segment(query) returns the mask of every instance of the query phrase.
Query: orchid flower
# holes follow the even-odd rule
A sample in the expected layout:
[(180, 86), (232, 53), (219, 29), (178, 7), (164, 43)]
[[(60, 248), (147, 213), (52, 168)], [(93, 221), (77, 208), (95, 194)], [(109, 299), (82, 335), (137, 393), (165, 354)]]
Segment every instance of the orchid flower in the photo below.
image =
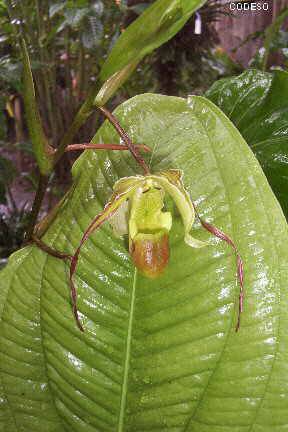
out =
[[(97, 215), (86, 230), (75, 253), (71, 259), (70, 272), (70, 280), (74, 314), (80, 330), (84, 330), (79, 320), (76, 304), (76, 289), (74, 285), (73, 278), (76, 268), (80, 251), (84, 243), (94, 231), (98, 229), (105, 221), (110, 220), (115, 233), (120, 235), (129, 234), (129, 252), (136, 268), (145, 276), (153, 279), (158, 277), (163, 273), (169, 262), (169, 235), (172, 225), (172, 216), (170, 212), (163, 211), (165, 194), (171, 197), (179, 211), (183, 222), (184, 240), (187, 245), (194, 248), (200, 248), (208, 244), (194, 237), (190, 233), (195, 219), (196, 209), (182, 182), (182, 171), (174, 169), (162, 171), (157, 174), (139, 175), (122, 178), (114, 184), (114, 193), (102, 212)], [(243, 266), (241, 258), (232, 240), (225, 234), (217, 228), (203, 221), (197, 214), (203, 227), (232, 246), (237, 256), (237, 267), (240, 286), (239, 307), (239, 315), (236, 330), (238, 330), (240, 323), (240, 314), (243, 309)]]
[[(145, 174), (121, 178), (114, 184), (112, 197), (101, 212), (94, 218), (86, 230), (73, 256), (56, 251), (34, 236), (33, 240), (38, 246), (51, 255), (63, 259), (70, 259), (70, 286), (73, 311), (79, 330), (84, 331), (78, 315), (77, 302), (77, 293), (73, 278), (77, 265), (80, 252), (83, 245), (93, 232), (100, 228), (103, 223), (109, 220), (116, 235), (129, 235), (129, 252), (136, 268), (145, 276), (152, 279), (160, 276), (165, 270), (169, 261), (169, 235), (173, 222), (171, 212), (163, 210), (165, 196), (170, 196), (177, 208), (182, 218), (185, 244), (194, 248), (200, 248), (209, 244), (192, 236), (191, 232), (196, 215), (205, 229), (231, 246), (235, 253), (237, 260), (237, 273), (239, 284), (239, 307), (236, 331), (240, 328), (240, 317), (243, 310), (244, 287), (244, 279), (243, 262), (236, 246), (232, 239), (216, 227), (201, 219), (196, 208), (183, 184), (182, 171), (177, 169), (165, 170), (155, 174), (151, 173), (145, 161), (139, 153), (139, 147), (135, 146), (112, 113), (102, 106), (100, 109), (114, 127), (137, 162), (142, 168)], [(94, 148), (100, 149), (99, 145), (93, 145)]]

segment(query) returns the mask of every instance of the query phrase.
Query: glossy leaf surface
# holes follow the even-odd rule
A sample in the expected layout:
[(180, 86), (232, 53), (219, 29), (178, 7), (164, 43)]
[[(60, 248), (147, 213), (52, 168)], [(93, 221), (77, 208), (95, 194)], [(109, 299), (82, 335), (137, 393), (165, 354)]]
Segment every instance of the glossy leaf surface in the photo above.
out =
[[(85, 333), (81, 333), (76, 326), (69, 301), (68, 265), (32, 246), (17, 252), (1, 275), (2, 322), (0, 331), (1, 397), (0, 431), (9, 432), (119, 431), (228, 432), (283, 432), (288, 428), (287, 332), (288, 250), (287, 223), (255, 157), (233, 124), (209, 101), (200, 97), (191, 97), (189, 101), (179, 98), (147, 94), (130, 99), (115, 111), (119, 120), (135, 142), (148, 144), (153, 148), (149, 163), (153, 172), (169, 168), (181, 168), (184, 172), (184, 183), (197, 203), (200, 214), (232, 237), (239, 248), (244, 261), (246, 294), (241, 330), (235, 334), (238, 290), (235, 271), (235, 258), (225, 243), (213, 238), (197, 225), (191, 233), (194, 237), (211, 242), (205, 249), (192, 249), (184, 243), (181, 217), (175, 210), (170, 242), (171, 250), (170, 264), (164, 275), (153, 281), (140, 276), (132, 266), (125, 241), (115, 237), (108, 223), (83, 246), (75, 278), (79, 295), (78, 304)], [(64, 200), (44, 238), (46, 243), (65, 252), (74, 251), (93, 216), (103, 208), (117, 179), (140, 172), (127, 152), (113, 153), (86, 151), (73, 167), (75, 184), (68, 199)], [(106, 121), (96, 136), (94, 142), (120, 142), (114, 130)]]
[(207, 97), (219, 106), (233, 122), (246, 140), (257, 157), (264, 171), (273, 190), (280, 202), (286, 216), (288, 218), (288, 106), (287, 102), (288, 94), (288, 73), (283, 71), (276, 71), (272, 74), (253, 70), (249, 70), (237, 77), (224, 79), (215, 83), (207, 93)]

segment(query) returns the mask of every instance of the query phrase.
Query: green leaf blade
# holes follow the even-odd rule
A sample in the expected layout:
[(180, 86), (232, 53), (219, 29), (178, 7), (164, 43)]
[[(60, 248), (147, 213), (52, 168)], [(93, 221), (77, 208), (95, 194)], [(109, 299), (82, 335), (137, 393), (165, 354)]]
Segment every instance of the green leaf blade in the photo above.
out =
[[(200, 250), (192, 250), (183, 242), (183, 227), (179, 215), (175, 214), (170, 240), (171, 256), (169, 267), (161, 278), (152, 281), (136, 274), (123, 241), (115, 237), (108, 223), (83, 245), (75, 280), (79, 295), (78, 304), (85, 333), (79, 331), (74, 321), (69, 300), (68, 265), (32, 247), (26, 249), (20, 254), (31, 254), (31, 261), (21, 263), (16, 270), (17, 255), (13, 256), (0, 282), (5, 287), (13, 273), (15, 280), (8, 291), (5, 305), (12, 302), (18, 310), (17, 296), (21, 289), (20, 281), (31, 275), (39, 282), (31, 292), (38, 309), (44, 355), (38, 362), (42, 364), (56, 416), (62, 420), (62, 430), (89, 431), (138, 431), (151, 430), (198, 431), (280, 431), (288, 425), (287, 410), (282, 409), (288, 394), (286, 374), (287, 352), (287, 337), (284, 324), (287, 318), (287, 223), (258, 163), (242, 137), (227, 118), (215, 105), (201, 97), (191, 97), (188, 101), (179, 98), (148, 94), (131, 99), (118, 108), (115, 114), (134, 141), (151, 145), (152, 155), (145, 155), (153, 173), (170, 167), (184, 170), (184, 183), (195, 201), (202, 216), (229, 234), (237, 244), (244, 260), (246, 297), (240, 332), (235, 335), (238, 290), (235, 273), (235, 257), (224, 243), (212, 238), (197, 225), (192, 232), (198, 239), (209, 240), (210, 245)], [(112, 192), (112, 186), (118, 178), (140, 172), (129, 154), (122, 152), (85, 152), (73, 167), (75, 185), (70, 198), (63, 203), (43, 240), (56, 249), (70, 253), (75, 250), (88, 223), (100, 211)], [(111, 125), (106, 122), (95, 136), (94, 142), (120, 142)], [(4, 317), (1, 330), (9, 321), (16, 326), (20, 316), (7, 311)], [(21, 324), (30, 332), (29, 314), (28, 321), (20, 318)], [(4, 369), (5, 375), (16, 373), (10, 364)], [(23, 430), (37, 431), (34, 424)], [(12, 400), (12, 411), (19, 407)], [(32, 372), (35, 365), (30, 361)]]
[(139, 61), (147, 54), (157, 48), (175, 35), (182, 27), (193, 13), (204, 4), (207, 0), (189, 0), (189, 2), (178, 0), (157, 0), (141, 14), (141, 16), (132, 23), (123, 33), (117, 41), (103, 66), (100, 74), (100, 78), (105, 81), (115, 73), (119, 71), (132, 62)]
[[(38, 251), (32, 251), (27, 248), (14, 254), (13, 261), (1, 274), (1, 292), (3, 296), (1, 300), (2, 309), (1, 314), (2, 323), (0, 341), (0, 359), (1, 367), (0, 378), (7, 408), (7, 412), (1, 419), (0, 425), (3, 431), (34, 430), (42, 430), (46, 432), (58, 432), (62, 431), (61, 421), (56, 412), (49, 390), (49, 385), (46, 378), (41, 329), (39, 321), (40, 315), (40, 303), (39, 280), (41, 276), (41, 271), (33, 274), (29, 270), (35, 263), (40, 270), (45, 257)], [(21, 270), (25, 266), (27, 267), (24, 276)]]
[(288, 212), (288, 202), (287, 198), (288, 158), (287, 146), (288, 140), (288, 112), (287, 108), (288, 74), (283, 71), (276, 71), (272, 74), (255, 70), (248, 70), (239, 76), (218, 81), (207, 92), (206, 96), (220, 107), (239, 129), (241, 133), (251, 147), (262, 167), (274, 192), (279, 200), (284, 212), (287, 218)]
[(29, 56), (25, 41), (22, 37), (20, 42), (23, 64), (23, 90), (25, 109), (26, 117), (33, 148), (34, 155), (40, 170), (41, 174), (46, 175), (52, 172), (53, 165), (53, 159), (52, 154), (53, 150), (50, 146), (43, 130), (40, 116), (37, 104), (33, 79)]

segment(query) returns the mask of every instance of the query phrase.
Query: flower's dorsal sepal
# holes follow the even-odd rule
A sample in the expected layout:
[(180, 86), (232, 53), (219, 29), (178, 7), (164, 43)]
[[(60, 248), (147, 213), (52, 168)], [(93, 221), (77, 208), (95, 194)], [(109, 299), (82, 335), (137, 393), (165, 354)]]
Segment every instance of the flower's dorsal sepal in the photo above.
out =
[(148, 179), (143, 183), (142, 187), (137, 188), (131, 199), (131, 206), (129, 222), (129, 234), (132, 241), (138, 233), (148, 233), (150, 234), (162, 230), (170, 231), (172, 224), (172, 215), (168, 212), (163, 212), (162, 210), (164, 206), (164, 198), (165, 192), (159, 188), (155, 188), (153, 182)]
[(184, 187), (182, 180), (182, 171), (173, 169), (169, 170), (163, 171), (156, 175), (149, 176), (156, 182), (171, 196), (175, 203), (181, 215), (184, 227), (184, 239), (186, 243), (191, 247), (200, 248), (207, 245), (207, 242), (204, 242), (193, 237), (190, 234), (191, 229), (195, 219), (195, 213), (192, 201), (188, 193)]

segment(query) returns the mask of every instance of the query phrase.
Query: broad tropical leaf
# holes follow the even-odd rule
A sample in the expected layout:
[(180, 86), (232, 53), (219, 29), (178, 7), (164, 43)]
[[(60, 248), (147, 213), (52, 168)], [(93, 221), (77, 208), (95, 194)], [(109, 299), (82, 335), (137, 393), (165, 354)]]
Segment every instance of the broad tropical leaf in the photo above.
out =
[(237, 77), (224, 79), (217, 82), (207, 92), (206, 96), (219, 106), (234, 123), (248, 143), (258, 159), (274, 192), (279, 200), (287, 218), (288, 216), (288, 115), (287, 95), (288, 91), (288, 73), (283, 71), (276, 71), (272, 74), (255, 70), (249, 70)]
[[(212, 238), (197, 225), (191, 235), (211, 243), (205, 249), (192, 249), (183, 242), (183, 228), (180, 215), (175, 211), (171, 237), (171, 257), (169, 266), (163, 276), (153, 281), (141, 277), (132, 266), (125, 240), (116, 237), (108, 223), (84, 244), (75, 278), (79, 295), (78, 304), (85, 333), (79, 331), (73, 318), (69, 300), (68, 265), (31, 245), (15, 253), (1, 276), (2, 317), (0, 347), (2, 404), (0, 430), (7, 432), (22, 431), (131, 432), (158, 431), (215, 432), (282, 432), (288, 428), (287, 332), (288, 250), (287, 223), (255, 157), (235, 127), (212, 102), (200, 97), (186, 99), (148, 94), (130, 99), (116, 110), (119, 120), (135, 142), (149, 144), (153, 149), (149, 162), (152, 172), (178, 167), (184, 171), (184, 183), (197, 203), (200, 214), (223, 230), (235, 240), (244, 260), (246, 296), (241, 330), (235, 334), (238, 290), (235, 273), (235, 257), (224, 243)], [(87, 225), (108, 199), (116, 179), (140, 172), (129, 154), (86, 151), (73, 167), (74, 185), (69, 199), (64, 200), (44, 237), (46, 243), (62, 251), (71, 252), (75, 250)], [(106, 122), (96, 135), (94, 142), (117, 142), (118, 138), (113, 128)]]

